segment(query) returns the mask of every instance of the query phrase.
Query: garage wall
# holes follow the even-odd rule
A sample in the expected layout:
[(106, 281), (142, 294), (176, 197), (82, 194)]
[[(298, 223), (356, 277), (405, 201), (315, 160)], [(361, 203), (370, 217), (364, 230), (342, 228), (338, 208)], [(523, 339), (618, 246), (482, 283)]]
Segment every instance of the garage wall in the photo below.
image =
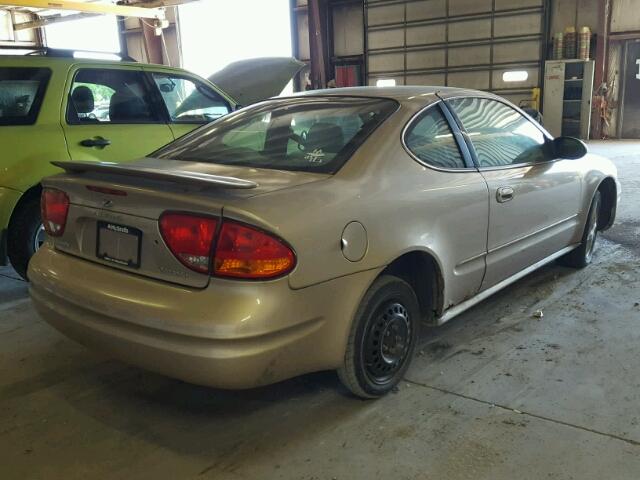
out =
[[(405, 84), (444, 85), (493, 91), (515, 102), (531, 97), (531, 88), (540, 86), (541, 80), (540, 64), (543, 57), (545, 4), (543, 0), (367, 0), (366, 11), (368, 84), (374, 85), (381, 78), (392, 78), (400, 85)], [(503, 73), (510, 70), (527, 70), (528, 80), (521, 82), (505, 82), (502, 78)]]
[(611, 15), (611, 32), (619, 32), (636, 31), (640, 30), (640, 6), (637, 0), (613, 0)]
[(623, 97), (625, 90), (625, 78), (629, 64), (626, 58), (626, 46), (632, 42), (640, 41), (640, 11), (637, 0), (611, 0), (610, 31), (610, 38), (607, 56), (607, 81), (610, 91), (611, 119), (605, 129), (609, 137), (620, 137), (623, 129), (622, 108)]
[[(122, 37), (121, 44), (126, 47), (126, 53), (135, 60), (141, 62), (148, 62), (148, 57), (147, 48), (145, 45), (142, 23), (142, 19), (127, 17), (121, 21), (121, 33)], [(164, 41), (162, 44), (162, 64), (177, 67), (182, 66), (182, 62), (179, 29), (177, 19), (177, 10), (174, 8), (166, 8), (166, 16), (169, 21), (169, 26), (163, 30)]]
[(553, 0), (551, 3), (551, 17), (550, 42), (555, 32), (563, 32), (567, 26), (575, 26), (577, 29), (584, 26), (588, 26), (594, 34), (598, 29), (598, 18), (599, 0)]

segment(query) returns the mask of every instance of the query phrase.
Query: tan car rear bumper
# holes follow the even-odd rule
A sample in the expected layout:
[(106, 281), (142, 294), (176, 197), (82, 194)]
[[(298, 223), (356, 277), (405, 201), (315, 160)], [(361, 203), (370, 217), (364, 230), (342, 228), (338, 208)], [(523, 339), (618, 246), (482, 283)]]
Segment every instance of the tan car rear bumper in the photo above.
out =
[(378, 270), (359, 273), (298, 290), (291, 290), (286, 278), (267, 282), (244, 282), (213, 279), (205, 290), (193, 290), (133, 275), (57, 252), (45, 245), (31, 261), (29, 275), (31, 282), (30, 292), (36, 309), (46, 321), (65, 334), (90, 348), (95, 348), (124, 361), (153, 371), (194, 383), (224, 388), (247, 388), (267, 384), (308, 372), (336, 368), (342, 361), (350, 322), (365, 290), (377, 275)]

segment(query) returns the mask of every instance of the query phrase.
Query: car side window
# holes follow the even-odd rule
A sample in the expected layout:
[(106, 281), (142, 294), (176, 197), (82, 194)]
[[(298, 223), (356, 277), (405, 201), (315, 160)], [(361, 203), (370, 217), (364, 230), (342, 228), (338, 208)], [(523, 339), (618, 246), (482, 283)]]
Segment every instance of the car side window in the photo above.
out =
[(452, 99), (447, 101), (456, 113), (468, 135), (475, 149), (479, 166), (486, 168), (533, 163), (550, 160), (547, 154), (545, 135), (530, 121), (516, 110), (499, 101), (485, 98), (473, 98), (469, 97)]
[(44, 68), (32, 68), (0, 67), (0, 125), (30, 125), (35, 123), (42, 103), (48, 81), (51, 75), (51, 70)]
[(453, 133), (446, 119), (438, 106), (434, 106), (424, 112), (415, 120), (410, 125), (404, 137), (405, 143), (410, 152), (423, 162), (438, 168), (455, 169), (461, 169), (466, 168), (464, 161)]
[(177, 123), (207, 123), (229, 113), (231, 109), (228, 103), (214, 90), (203, 83), (189, 79), (165, 74), (153, 73), (152, 75), (167, 108), (171, 121)]
[(90, 124), (111, 123), (124, 124), (157, 123), (161, 121), (160, 117), (153, 104), (150, 90), (141, 71), (110, 69), (80, 69), (75, 75), (71, 89), (67, 110), (67, 123), (72, 124)]

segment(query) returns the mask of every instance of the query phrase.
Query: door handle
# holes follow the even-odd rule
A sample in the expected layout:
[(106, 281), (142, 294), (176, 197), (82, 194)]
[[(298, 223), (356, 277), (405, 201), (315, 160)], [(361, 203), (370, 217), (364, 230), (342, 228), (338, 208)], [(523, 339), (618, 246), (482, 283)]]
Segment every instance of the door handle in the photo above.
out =
[(496, 198), (498, 203), (504, 203), (513, 199), (514, 197), (514, 190), (513, 188), (508, 186), (504, 186), (497, 189), (496, 194)]
[(81, 145), (85, 147), (96, 147), (102, 149), (111, 144), (111, 141), (102, 137), (98, 136), (91, 139), (85, 139), (80, 142), (80, 146)]

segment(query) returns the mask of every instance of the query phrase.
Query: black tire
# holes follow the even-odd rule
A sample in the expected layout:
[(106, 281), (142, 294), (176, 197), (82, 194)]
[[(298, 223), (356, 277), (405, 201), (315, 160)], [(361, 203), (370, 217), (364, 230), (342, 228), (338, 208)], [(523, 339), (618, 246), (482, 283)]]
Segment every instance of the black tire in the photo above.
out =
[(377, 398), (386, 394), (394, 388), (403, 377), (412, 359), (418, 337), (420, 321), (418, 301), (412, 288), (403, 280), (394, 276), (384, 275), (376, 280), (366, 293), (356, 313), (348, 340), (343, 364), (338, 370), (339, 379), (355, 395), (362, 398)]
[(567, 266), (575, 268), (583, 268), (591, 263), (596, 246), (597, 241), (598, 225), (597, 226), (601, 204), (601, 195), (600, 191), (596, 191), (591, 204), (582, 237), (580, 245), (569, 253), (560, 258), (560, 263)]
[(40, 200), (38, 196), (25, 201), (14, 213), (12, 221), (9, 228), (7, 245), (9, 259), (13, 267), (20, 276), (27, 280), (27, 270), (29, 261), (37, 249), (35, 245), (37, 236), (42, 225), (40, 207)]

